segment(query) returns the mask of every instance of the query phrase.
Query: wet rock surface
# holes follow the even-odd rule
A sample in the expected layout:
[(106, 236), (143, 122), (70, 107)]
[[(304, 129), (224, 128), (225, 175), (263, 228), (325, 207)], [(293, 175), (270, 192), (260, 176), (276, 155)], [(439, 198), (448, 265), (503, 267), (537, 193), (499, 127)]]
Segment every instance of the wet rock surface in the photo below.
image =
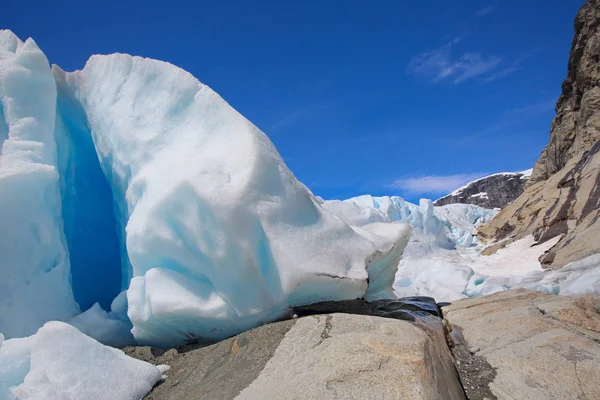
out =
[(420, 296), (412, 296), (399, 299), (379, 300), (371, 302), (367, 302), (361, 299), (331, 302), (323, 302), (305, 306), (295, 307), (291, 311), (299, 317), (330, 313), (345, 313), (361, 315), (369, 315), (402, 320), (414, 322), (417, 319), (431, 316), (442, 318), (441, 311), (434, 299), (430, 297)]

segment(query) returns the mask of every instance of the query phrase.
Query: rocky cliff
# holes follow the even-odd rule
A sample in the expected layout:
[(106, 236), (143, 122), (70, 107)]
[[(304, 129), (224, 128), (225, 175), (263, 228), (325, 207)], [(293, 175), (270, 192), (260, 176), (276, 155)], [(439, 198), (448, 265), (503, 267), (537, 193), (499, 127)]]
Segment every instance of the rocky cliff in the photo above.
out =
[(569, 160), (579, 156), (593, 146), (600, 138), (600, 98), (599, 75), (600, 37), (599, 29), (600, 21), (600, 0), (589, 0), (580, 10), (576, 17), (575, 24), (575, 34), (568, 63), (568, 74), (562, 85), (562, 93), (557, 101), (556, 114), (551, 126), (550, 140), (534, 167), (531, 183), (546, 180), (564, 168)]
[(520, 196), (523, 192), (530, 175), (531, 171), (524, 171), (519, 173), (499, 173), (484, 177), (470, 183), (458, 189), (450, 194), (439, 199), (434, 202), (434, 206), (442, 206), (455, 203), (472, 204), (491, 209), (498, 208), (503, 208)]
[(509, 239), (505, 242), (531, 234), (541, 243), (559, 235), (562, 239), (539, 260), (546, 267), (558, 267), (600, 251), (600, 74), (599, 69), (600, 47), (600, 0), (588, 0), (580, 10), (575, 21), (575, 34), (568, 66), (568, 75), (562, 86), (563, 90), (556, 107), (557, 114), (552, 124), (549, 143), (535, 165), (530, 183), (522, 195), (498, 214), (489, 224), (480, 228), (479, 237), (485, 240), (496, 240)]

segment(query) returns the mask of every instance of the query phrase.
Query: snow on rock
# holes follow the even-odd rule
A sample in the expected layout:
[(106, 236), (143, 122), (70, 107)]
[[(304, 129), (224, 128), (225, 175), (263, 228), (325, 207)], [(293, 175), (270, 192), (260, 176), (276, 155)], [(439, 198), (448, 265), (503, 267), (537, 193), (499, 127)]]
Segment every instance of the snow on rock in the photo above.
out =
[(56, 86), (46, 58), (31, 38), (22, 43), (11, 31), (0, 31), (0, 270), (3, 278), (0, 282), (0, 330), (8, 338), (32, 335), (45, 322), (52, 319), (68, 319), (80, 311), (73, 297), (69, 281), (69, 261), (65, 239), (62, 229), (61, 199), (56, 144), (54, 133), (56, 110)]
[(0, 400), (9, 399), (15, 396), (19, 399), (45, 399), (133, 400), (142, 399), (163, 376), (160, 369), (148, 363), (128, 357), (120, 350), (105, 346), (81, 333), (70, 325), (59, 322), (48, 322), (34, 335), (27, 338), (5, 340), (0, 350), (0, 381), (5, 384), (4, 399), (0, 385)]
[[(66, 320), (92, 336), (112, 345), (129, 342), (128, 327), (138, 343), (168, 346), (189, 342), (220, 339), (279, 317), (291, 306), (321, 301), (383, 296), (390, 293), (391, 279), (409, 235), (409, 229), (400, 225), (384, 232), (358, 233), (345, 222), (322, 208), (318, 199), (292, 174), (268, 138), (213, 91), (184, 70), (164, 62), (121, 54), (91, 57), (82, 71), (66, 73), (56, 66), (51, 70), (45, 57), (30, 38), (23, 44), (10, 31), (1, 31), (0, 80), (2, 154), (0, 158), (0, 268), (9, 281), (0, 283), (0, 328), (7, 337), (27, 336), (49, 319)], [(104, 312), (122, 291), (117, 311)], [(88, 311), (72, 319), (80, 308)]]

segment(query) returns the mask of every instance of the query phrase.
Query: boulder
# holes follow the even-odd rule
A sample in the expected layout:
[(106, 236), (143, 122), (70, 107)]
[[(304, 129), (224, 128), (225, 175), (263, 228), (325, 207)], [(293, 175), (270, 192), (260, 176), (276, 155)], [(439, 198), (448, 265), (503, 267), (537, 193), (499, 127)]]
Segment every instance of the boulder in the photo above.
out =
[(524, 290), (516, 290), (503, 292), (480, 298), (461, 300), (442, 308), (450, 340), (464, 387), (469, 400), (496, 399), (538, 400), (543, 399), (600, 399), (600, 317), (598, 313), (600, 299), (593, 296), (574, 298)]
[(465, 399), (439, 319), (433, 316), (425, 316), (413, 322), (374, 316), (333, 313), (303, 317), (262, 326), (208, 347), (173, 349), (163, 353), (147, 347), (125, 349), (129, 355), (155, 363), (171, 365), (166, 380), (148, 395), (147, 399), (181, 400), (196, 399), (407, 399)]

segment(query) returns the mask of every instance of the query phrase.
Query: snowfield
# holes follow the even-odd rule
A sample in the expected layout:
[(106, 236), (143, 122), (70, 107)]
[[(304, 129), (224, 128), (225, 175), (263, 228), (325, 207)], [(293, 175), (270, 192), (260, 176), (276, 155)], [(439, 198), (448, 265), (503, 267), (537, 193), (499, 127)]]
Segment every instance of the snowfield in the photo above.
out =
[(140, 399), (158, 382), (166, 368), (135, 360), (114, 347), (139, 344), (169, 347), (195, 341), (215, 341), (285, 316), (290, 306), (333, 300), (364, 298), (368, 300), (422, 294), (446, 301), (521, 287), (572, 295), (593, 291), (600, 294), (600, 254), (551, 272), (543, 271), (537, 260), (554, 242), (538, 244), (531, 238), (522, 239), (486, 258), (475, 235), (476, 227), (491, 220), (498, 212), (460, 203), (436, 208), (429, 199), (413, 205), (399, 197), (361, 196), (342, 201), (317, 198), (291, 172), (267, 136), (193, 76), (169, 63), (121, 54), (91, 57), (82, 70), (68, 73), (48, 65), (47, 58), (32, 39), (23, 42), (10, 31), (0, 31), (0, 325), (0, 399)]

